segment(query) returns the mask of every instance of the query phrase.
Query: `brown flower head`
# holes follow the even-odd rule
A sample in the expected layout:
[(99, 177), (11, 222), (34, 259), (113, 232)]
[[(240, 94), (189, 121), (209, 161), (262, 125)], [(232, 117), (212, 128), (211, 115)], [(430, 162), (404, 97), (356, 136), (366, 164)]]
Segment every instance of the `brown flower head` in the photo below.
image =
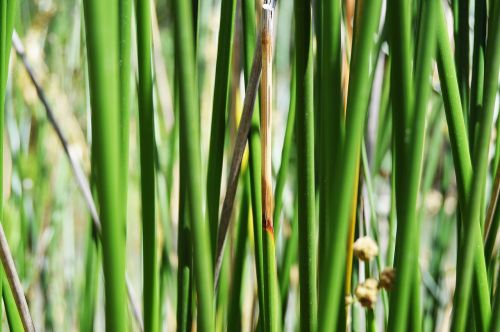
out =
[(394, 282), (395, 276), (395, 269), (393, 268), (386, 268), (380, 273), (379, 282), (379, 287), (388, 290), (390, 290)]
[(357, 286), (355, 290), (355, 295), (358, 300), (363, 307), (368, 308), (372, 308), (376, 302), (377, 298), (378, 290), (378, 281), (372, 278), (368, 278), (362, 283)]

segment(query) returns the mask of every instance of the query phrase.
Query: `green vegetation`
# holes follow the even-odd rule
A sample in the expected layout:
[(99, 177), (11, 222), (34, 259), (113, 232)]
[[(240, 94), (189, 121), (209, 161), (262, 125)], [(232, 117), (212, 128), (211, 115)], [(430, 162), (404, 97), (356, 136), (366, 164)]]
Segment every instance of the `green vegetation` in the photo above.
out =
[(500, 6), (497, 1), (355, 0), (213, 0), (82, 0), (26, 1), (0, 0), (0, 150), (3, 195), (0, 199), (0, 259), (1, 329), (13, 331), (267, 331), (497, 331), (500, 327), (500, 119)]

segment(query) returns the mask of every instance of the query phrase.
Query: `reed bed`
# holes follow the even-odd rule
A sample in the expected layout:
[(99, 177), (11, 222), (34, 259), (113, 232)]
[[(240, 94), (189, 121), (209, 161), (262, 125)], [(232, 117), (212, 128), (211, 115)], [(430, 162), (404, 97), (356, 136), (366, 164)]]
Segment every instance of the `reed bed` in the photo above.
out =
[(500, 327), (500, 231), (500, 139), (500, 6), (497, 1), (369, 0), (221, 0), (209, 1), (157, 0), (55, 0), (50, 2), (0, 0), (0, 122), (2, 185), (0, 239), (0, 288), (3, 305), (0, 327), (10, 330), (153, 331), (498, 331)]

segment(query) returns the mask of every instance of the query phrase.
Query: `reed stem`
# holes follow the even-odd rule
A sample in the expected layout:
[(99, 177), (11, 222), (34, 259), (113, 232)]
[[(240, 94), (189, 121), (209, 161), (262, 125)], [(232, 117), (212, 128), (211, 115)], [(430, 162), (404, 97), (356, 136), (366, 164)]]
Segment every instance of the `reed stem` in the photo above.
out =
[(180, 117), (180, 147), (185, 150), (186, 162), (186, 188), (192, 232), (193, 254), (193, 262), (198, 303), (198, 320), (200, 331), (213, 331), (215, 327), (214, 322), (214, 316), (212, 260), (208, 235), (202, 212), (202, 197), (200, 185), (201, 179), (200, 142), (198, 126), (198, 100), (197, 85), (195, 79), (195, 56), (193, 38), (193, 32), (191, 3), (189, 1), (175, 0), (174, 5), (175, 29), (175, 41), (176, 67), (179, 71)]
[[(470, 199), (467, 204), (467, 212), (464, 220), (464, 236), (462, 240), (461, 263), (458, 265), (457, 284), (454, 300), (454, 312), (452, 322), (452, 329), (459, 331), (465, 330), (467, 314), (466, 310), (468, 302), (473, 274), (474, 255), (475, 249), (478, 245), (475, 240), (478, 236), (481, 237), (480, 226), (481, 208), (482, 197), (488, 171), (488, 155), (494, 111), (495, 100), (498, 84), (498, 75), (500, 67), (500, 24), (500, 6), (493, 6), (488, 31), (488, 37), (485, 58), (485, 72), (483, 106), (483, 113), (479, 123), (478, 141), (474, 150), (474, 176), (472, 180), (472, 189)], [(489, 315), (486, 316), (481, 327), (485, 331), (489, 323)], [(477, 241), (480, 246), (482, 252), (482, 241)]]
[(262, 52), (261, 102), (261, 143), (262, 211), (262, 218), (264, 253), (264, 281), (265, 309), (264, 321), (265, 331), (272, 332), (280, 330), (280, 316), (277, 312), (279, 306), (277, 284), (277, 274), (275, 252), (275, 244), (273, 220), (272, 164), (271, 154), (272, 148), (271, 138), (272, 118), (273, 87), (272, 83), (273, 33), (273, 20), (274, 10), (270, 2), (265, 2), (262, 8), (262, 28), (261, 32)]
[(152, 41), (150, 0), (143, 0), (136, 3), (138, 70), (139, 75), (138, 87), (139, 109), (140, 149), (141, 173), (141, 188), (143, 248), (143, 310), (144, 328), (146, 332), (151, 332), (159, 330), (159, 276), (156, 223), (155, 194), (155, 149), (154, 126), (153, 86), (152, 67)]
[[(437, 61), (439, 76), (441, 83), (447, 123), (449, 129), (452, 152), (457, 178), (458, 194), (458, 200), (465, 208), (460, 211), (462, 222), (466, 219), (465, 213), (467, 208), (467, 203), (470, 197), (472, 181), (472, 166), (468, 140), (466, 132), (460, 100), (458, 84), (456, 78), (456, 74), (452, 60), (451, 47), (448, 39), (446, 21), (442, 5), (438, 7), (437, 21), (438, 45)], [(480, 324), (485, 325), (491, 312), (491, 307), (489, 301), (489, 293), (483, 249), (480, 225), (478, 222), (474, 228), (474, 274), (474, 293), (475, 291), (474, 301), (478, 301), (474, 304), (476, 321)]]
[(90, 0), (85, 0), (84, 7), (91, 103), (92, 113), (92, 133), (93, 141), (96, 146), (94, 150), (96, 170), (99, 175), (97, 183), (97, 188), (102, 226), (103, 262), (105, 281), (106, 309), (106, 328), (110, 331), (125, 331), (127, 319), (125, 273), (125, 225), (121, 211), (122, 204), (120, 199), (122, 194), (120, 182), (121, 163), (119, 149), (120, 135), (119, 122), (120, 103), (119, 68), (120, 59), (119, 36), (119, 8), (120, 2), (116, 0), (105, 2)]
[(312, 50), (312, 22), (310, 6), (311, 1), (295, 1), (295, 42), (297, 49), (295, 61), (296, 75), (296, 92), (297, 124), (296, 130), (297, 134), (297, 154), (301, 156), (298, 162), (297, 172), (298, 182), (298, 206), (299, 258), (300, 296), (301, 315), (300, 320), (301, 331), (315, 331), (317, 322), (316, 257), (314, 241), (315, 227), (315, 193), (314, 178), (315, 174), (314, 165), (314, 121), (313, 66), (314, 60)]
[[(356, 31), (353, 52), (350, 65), (349, 96), (347, 102), (345, 139), (340, 154), (341, 158), (337, 158), (336, 165), (338, 171), (335, 175), (335, 180), (338, 186), (334, 193), (332, 203), (335, 213), (328, 231), (328, 252), (333, 253), (325, 258), (325, 269), (321, 269), (320, 288), (318, 310), (318, 325), (319, 331), (331, 331), (336, 328), (340, 312), (344, 309), (339, 307), (344, 293), (345, 259), (347, 240), (348, 222), (351, 211), (351, 201), (353, 196), (355, 177), (355, 166), (361, 145), (370, 92), (370, 63), (375, 46), (373, 38), (377, 33), (379, 22), (379, 16), (381, 8), (381, 1), (377, 0), (363, 3), (358, 26)], [(302, 12), (296, 11), (297, 15)]]
[(221, 9), (218, 42), (217, 57), (214, 94), (212, 112), (212, 121), (210, 139), (207, 180), (207, 214), (209, 225), (212, 254), (215, 258), (216, 251), (217, 233), (219, 218), (219, 211), (220, 189), (224, 147), (224, 140), (226, 132), (226, 111), (229, 105), (230, 79), (234, 29), (236, 12), (236, 0), (223, 0), (221, 4)]

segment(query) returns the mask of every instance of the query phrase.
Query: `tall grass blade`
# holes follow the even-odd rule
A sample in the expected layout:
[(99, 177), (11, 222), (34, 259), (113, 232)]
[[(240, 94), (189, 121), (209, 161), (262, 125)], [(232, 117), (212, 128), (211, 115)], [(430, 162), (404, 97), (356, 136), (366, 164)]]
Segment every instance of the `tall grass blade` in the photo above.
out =
[[(390, 0), (387, 5), (388, 15), (388, 20), (393, 27), (390, 31), (389, 39), (391, 63), (391, 86), (393, 137), (396, 149), (393, 154), (395, 161), (395, 167), (393, 171), (395, 174), (396, 211), (398, 218), (398, 228), (404, 226), (405, 221), (403, 215), (405, 213), (404, 204), (405, 204), (402, 193), (406, 192), (405, 183), (405, 176), (407, 157), (411, 132), (410, 128), (413, 118), (413, 100), (412, 59), (410, 47), (411, 37), (411, 15), (410, 8), (411, 2), (407, 0), (400, 1), (394, 0)], [(395, 259), (395, 263), (397, 264), (400, 251), (396, 242)]]
[(119, 173), (120, 165), (119, 141), (120, 143), (119, 120), (120, 97), (119, 80), (119, 1), (115, 0), (106, 2), (87, 0), (84, 3), (84, 14), (85, 20), (92, 115), (92, 132), (93, 142), (97, 145), (95, 149), (95, 164), (99, 175), (97, 183), (97, 187), (102, 225), (103, 247), (103, 261), (105, 280), (106, 310), (106, 328), (111, 331), (125, 331), (127, 320), (125, 274), (125, 224), (120, 211), (122, 206), (121, 199), (121, 189)]
[(279, 282), (281, 305), (283, 317), (284, 319), (286, 316), (288, 298), (290, 293), (290, 276), (292, 265), (296, 263), (297, 258), (298, 254), (298, 206), (296, 198), (294, 204), (294, 214), (293, 214), (290, 227), (291, 227), (291, 233), (288, 239), (287, 239), (279, 272)]
[(419, 233), (417, 205), (417, 201), (420, 185), (422, 170), (426, 118), (428, 99), (430, 92), (430, 71), (436, 43), (436, 36), (434, 27), (435, 1), (425, 1), (423, 5), (422, 20), (420, 27), (414, 82), (415, 90), (415, 100), (410, 140), (411, 154), (405, 155), (398, 155), (397, 158), (406, 158), (404, 163), (408, 172), (405, 176), (406, 180), (403, 193), (402, 204), (403, 209), (400, 213), (400, 222), (397, 232), (396, 246), (400, 251), (396, 261), (396, 269), (397, 273), (395, 287), (391, 294), (391, 303), (389, 317), (389, 329), (396, 331), (404, 331), (407, 327), (406, 317), (411, 317), (408, 310), (413, 313), (417, 312), (417, 318), (414, 324), (420, 323), (419, 313), (420, 307), (419, 302), (410, 306), (410, 297), (415, 296), (411, 289), (419, 289), (420, 281), (414, 276), (418, 276), (418, 259), (419, 237), (414, 235)]
[(129, 140), (129, 124), (130, 106), (131, 84), (131, 51), (132, 47), (131, 42), (132, 0), (119, 0), (119, 89), (120, 93), (119, 128), (119, 151), (120, 165), (119, 174), (120, 178), (119, 183), (121, 187), (120, 190), (121, 195), (120, 198), (121, 207), (120, 208), (121, 218), (126, 226), (127, 220), (127, 208), (128, 188)]
[(9, 327), (11, 331), (21, 331), (24, 329), (20, 314), (18, 310), (17, 311), (17, 306), (11, 289), (6, 278), (5, 273), (3, 273), (2, 278), (2, 282), (4, 285), (2, 288), (2, 296), (4, 304), (7, 322)]
[(353, 195), (355, 176), (355, 165), (359, 154), (368, 104), (371, 83), (369, 79), (370, 63), (375, 46), (373, 39), (376, 35), (379, 24), (379, 15), (381, 8), (381, 1), (376, 0), (363, 3), (355, 38), (350, 67), (349, 96), (347, 101), (346, 136), (340, 155), (336, 162), (337, 172), (334, 179), (339, 186), (334, 194), (332, 202), (335, 213), (328, 231), (328, 252), (333, 253), (325, 259), (325, 269), (321, 269), (320, 288), (318, 310), (318, 325), (319, 331), (332, 331), (337, 325), (340, 309), (339, 305), (343, 295), (344, 288), (343, 284), (347, 238), (348, 222), (351, 210), (351, 202)]
[(275, 242), (273, 214), (272, 165), (271, 153), (272, 149), (271, 138), (273, 90), (272, 79), (273, 39), (273, 17), (275, 14), (271, 1), (265, 1), (262, 10), (262, 28), (261, 32), (262, 54), (261, 100), (261, 142), (262, 210), (263, 244), (264, 250), (264, 323), (265, 331), (272, 332), (281, 330), (279, 310), (277, 282), (277, 271), (275, 253)]
[[(259, 308), (262, 313), (259, 320), (263, 323), (264, 311), (264, 280), (263, 257), (262, 218), (261, 179), (261, 158), (260, 135), (260, 110), (259, 103), (256, 103), (254, 107), (248, 136), (249, 148), (249, 166), (252, 216), (254, 237), (254, 252), (256, 271), (257, 287)], [(260, 62), (260, 68), (262, 56), (260, 37), (256, 37), (255, 3), (251, 0), (242, 0), (241, 8), (243, 41), (243, 58), (245, 82), (246, 89), (253, 87), (257, 98), (257, 84), (253, 85), (254, 62), (256, 67), (258, 62)], [(246, 91), (245, 96), (245, 102), (249, 93)], [(244, 122), (241, 120), (240, 125)]]
[[(467, 315), (466, 309), (470, 293), (471, 283), (473, 276), (474, 250), (478, 243), (474, 243), (478, 232), (478, 224), (480, 224), (482, 195), (485, 185), (488, 169), (488, 155), (494, 111), (495, 100), (498, 84), (498, 75), (500, 67), (500, 24), (500, 6), (494, 6), (490, 18), (488, 29), (488, 37), (485, 58), (485, 70), (483, 104), (483, 113), (479, 123), (478, 141), (474, 151), (474, 174), (470, 199), (467, 205), (467, 212), (464, 221), (464, 236), (462, 240), (462, 264), (458, 264), (457, 285), (454, 300), (454, 312), (452, 322), (452, 328), (462, 332), (465, 328), (465, 322)], [(488, 325), (488, 316), (480, 327), (485, 330)]]
[(234, 246), (234, 262), (231, 275), (231, 286), (227, 319), (227, 331), (242, 331), (242, 295), (244, 288), (244, 270), (246, 258), (247, 239), (248, 235), (248, 226), (250, 207), (250, 179), (248, 171), (246, 171), (243, 178), (244, 182), (239, 219), (236, 228), (236, 240)]
[(153, 86), (152, 67), (152, 40), (150, 0), (143, 0), (136, 3), (138, 74), (139, 124), (140, 134), (141, 187), (143, 250), (143, 310), (144, 328), (146, 332), (159, 330), (159, 273), (157, 251), (157, 239), (155, 205), (155, 149), (154, 126)]
[(85, 265), (85, 271), (86, 279), (82, 288), (83, 300), (80, 315), (80, 323), (79, 325), (80, 331), (93, 331), (94, 327), (97, 297), (99, 270), (100, 257), (99, 244), (96, 232), (93, 228), (92, 223), (89, 226), (88, 238), (86, 242)]
[[(0, 0), (0, 174), (2, 174), (2, 178), (0, 180), (0, 188), (4, 187), (3, 175), (4, 167), (4, 127), (5, 109), (6, 89), (8, 74), (12, 36), (16, 1), (12, 0)], [(0, 222), (3, 222), (3, 206), (4, 204), (3, 193), (0, 198)], [(0, 277), (4, 275), (3, 267), (0, 267)], [(4, 281), (0, 281), (0, 291), (4, 285)], [(0, 318), (3, 316), (0, 312)]]
[(236, 0), (222, 0), (221, 6), (216, 68), (211, 130), (209, 152), (207, 182), (207, 215), (209, 223), (212, 255), (215, 255), (218, 224), (219, 218), (219, 209), (220, 189), (224, 147), (226, 113), (229, 104), (230, 78), (231, 68), (232, 48), (236, 11)]
[(469, 117), (469, 132), (470, 142), (475, 142), (475, 130), (482, 107), (483, 103), (484, 66), (484, 58), (486, 39), (486, 0), (475, 0), (474, 13), (474, 26), (473, 49), (472, 72), (470, 94)]
[(321, 149), (316, 151), (320, 153), (319, 178), (318, 188), (320, 197), (318, 253), (319, 258), (318, 267), (320, 278), (324, 263), (324, 257), (326, 253), (326, 237), (328, 233), (329, 225), (333, 212), (331, 202), (334, 188), (333, 184), (335, 159), (339, 154), (343, 136), (343, 129), (345, 122), (343, 96), (341, 91), (342, 73), (341, 34), (341, 5), (340, 1), (322, 0), (322, 7), (323, 18), (322, 25), (322, 53), (317, 55), (321, 62), (321, 89), (319, 105), (319, 127), (314, 131), (319, 133), (319, 140), (317, 145), (321, 145)]
[[(452, 60), (451, 49), (448, 38), (445, 18), (442, 6), (438, 6), (437, 28), (438, 38), (438, 49), (437, 60), (439, 76), (441, 83), (445, 108), (446, 118), (449, 129), (451, 145), (457, 179), (459, 201), (465, 208), (460, 211), (462, 221), (467, 220), (465, 214), (471, 190), (472, 180), (472, 166), (467, 135), (460, 101), (458, 84), (456, 79), (456, 75)], [(482, 244), (480, 224), (478, 222), (475, 227), (473, 236), (475, 253), (474, 262), (474, 291), (475, 293), (474, 300), (478, 302), (474, 305), (476, 320), (479, 324), (485, 324), (489, 318), (491, 311), (489, 300), (489, 293)]]
[[(500, 292), (498, 292), (498, 288), (495, 294), (494, 305), (492, 319), (492, 323), (491, 323), (489, 331), (492, 332), (500, 330)], [(499, 285), (500, 283), (500, 274), (497, 274), (497, 285)]]
[(316, 258), (314, 240), (315, 217), (314, 160), (314, 121), (313, 68), (311, 6), (310, 1), (295, 1), (295, 41), (297, 52), (295, 58), (296, 78), (297, 138), (297, 154), (301, 156), (298, 160), (297, 174), (298, 182), (298, 208), (299, 256), (300, 300), (301, 314), (300, 321), (301, 331), (315, 331), (317, 322)]
[(469, 8), (470, 4), (469, 1), (459, 1), (455, 0), (452, 1), (454, 18), (454, 27), (455, 53), (455, 62), (457, 70), (457, 76), (460, 92), (460, 96), (464, 114), (464, 118), (466, 122), (466, 127), (469, 123), (469, 76), (470, 72), (469, 55), (470, 54), (469, 47)]
[[(177, 331), (189, 331), (192, 323), (192, 292), (193, 279), (192, 256), (192, 243), (191, 239), (192, 235), (189, 219), (189, 214), (187, 208), (187, 196), (185, 182), (185, 172), (182, 166), (180, 172), (181, 183), (185, 184), (181, 187), (180, 193), (179, 212), (178, 249), (178, 256), (179, 262), (177, 284)], [(185, 165), (185, 158), (181, 150), (180, 161), (181, 165)]]
[(174, 0), (176, 67), (179, 71), (180, 117), (180, 146), (184, 151), (186, 158), (186, 188), (193, 239), (193, 244), (195, 280), (198, 302), (199, 329), (205, 331), (213, 331), (214, 327), (212, 259), (210, 249), (209, 238), (203, 216), (202, 209), (202, 194), (199, 184), (201, 180), (200, 171), (201, 170), (199, 133), (197, 120), (198, 116), (198, 97), (195, 78), (195, 58), (192, 28), (192, 16), (191, 3), (187, 1)]
[[(229, 177), (221, 214), (217, 238), (217, 244), (215, 260), (215, 280), (214, 289), (218, 288), (220, 270), (222, 265), (223, 251), (226, 239), (227, 232), (229, 227), (230, 219), (237, 189), (241, 163), (251, 125), (251, 121), (260, 75), (262, 64), (262, 55), (258, 56), (262, 47), (257, 47), (256, 51), (256, 55), (252, 64), (252, 68), (248, 85), (246, 90), (244, 104), (233, 152), (229, 173)], [(259, 36), (258, 43), (262, 40)]]
[(290, 88), (290, 101), (286, 125), (285, 134), (281, 156), (281, 161), (276, 181), (275, 190), (275, 202), (273, 214), (275, 233), (279, 235), (279, 230), (281, 226), (280, 218), (283, 204), (283, 194), (287, 178), (290, 161), (290, 154), (293, 143), (293, 136), (295, 132), (296, 106), (296, 71), (294, 65), (292, 69)]

